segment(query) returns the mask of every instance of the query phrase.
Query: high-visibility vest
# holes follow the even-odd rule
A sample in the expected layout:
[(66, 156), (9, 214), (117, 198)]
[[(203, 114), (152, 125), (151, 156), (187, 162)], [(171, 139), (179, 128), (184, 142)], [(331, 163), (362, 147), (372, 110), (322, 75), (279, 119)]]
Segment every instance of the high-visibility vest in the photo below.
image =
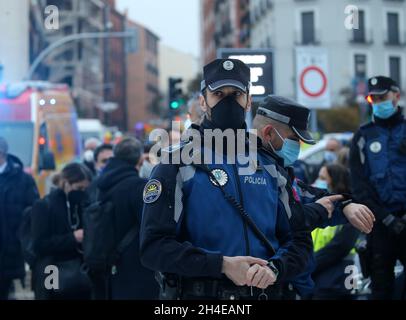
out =
[[(337, 233), (341, 231), (342, 227), (343, 226), (334, 226), (334, 227), (318, 228), (313, 231), (312, 234), (314, 248), (314, 252), (317, 252), (322, 249), (331, 242), (334, 237)], [(356, 253), (355, 248), (353, 248), (350, 253), (352, 255)]]

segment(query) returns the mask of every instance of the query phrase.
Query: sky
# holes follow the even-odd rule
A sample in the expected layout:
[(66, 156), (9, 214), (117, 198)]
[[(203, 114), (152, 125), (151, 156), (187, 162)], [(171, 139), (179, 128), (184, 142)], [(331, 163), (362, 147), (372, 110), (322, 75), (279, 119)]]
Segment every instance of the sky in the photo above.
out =
[(198, 57), (200, 53), (199, 15), (199, 0), (116, 0), (116, 6), (118, 10), (122, 12), (128, 7), (128, 12), (129, 18), (147, 27), (152, 31), (159, 36), (162, 43), (186, 53), (190, 53)]

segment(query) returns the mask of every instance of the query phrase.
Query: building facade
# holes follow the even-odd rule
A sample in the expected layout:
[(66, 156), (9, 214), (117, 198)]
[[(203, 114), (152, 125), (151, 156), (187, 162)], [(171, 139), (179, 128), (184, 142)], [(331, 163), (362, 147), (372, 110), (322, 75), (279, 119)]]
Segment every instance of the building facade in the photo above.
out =
[[(99, 117), (106, 126), (117, 126), (120, 130), (127, 131), (127, 114), (128, 110), (127, 101), (127, 48), (128, 38), (111, 38), (104, 40), (103, 47), (103, 60), (104, 64), (103, 71), (103, 75), (104, 83), (103, 87), (104, 97), (104, 102), (116, 108), (108, 112), (99, 111)], [(107, 30), (111, 32), (123, 32), (127, 30), (127, 19), (126, 15), (121, 13), (116, 10), (115, 0), (108, 0), (105, 12), (105, 25)]]
[(181, 85), (183, 91), (186, 92), (188, 84), (195, 79), (199, 72), (199, 59), (191, 54), (182, 52), (174, 48), (168, 46), (161, 43), (159, 46), (159, 65), (160, 75), (159, 79), (160, 84), (159, 85), (161, 93), (166, 97), (168, 93), (168, 82), (170, 77), (179, 78), (183, 78), (182, 87)]
[(127, 127), (129, 131), (134, 131), (137, 123), (145, 122), (158, 117), (161, 110), (161, 98), (159, 90), (159, 67), (158, 63), (159, 49), (159, 40), (158, 36), (148, 29), (139, 24), (129, 20), (127, 28), (137, 30), (138, 38), (136, 52), (132, 53), (127, 56), (127, 103), (128, 107), (127, 116)]
[[(79, 116), (87, 118), (99, 116), (99, 105), (104, 102), (103, 55), (103, 39), (86, 39), (78, 41), (73, 41), (64, 44), (52, 51), (48, 56), (34, 72), (33, 79), (42, 80), (58, 83), (65, 83), (70, 86), (74, 100), (78, 108)], [(105, 18), (105, 11), (108, 5), (100, 0), (90, 0), (86, 1), (76, 0), (57, 0), (53, 1), (43, 0), (30, 2), (30, 21), (31, 27), (30, 42), (31, 52), (30, 63), (32, 63), (39, 53), (49, 45), (70, 35), (84, 33), (96, 33), (106, 31)], [(57, 14), (57, 20), (46, 21), (53, 14)]]
[(250, 8), (249, 4), (250, 0), (200, 0), (201, 24), (201, 54), (203, 63), (205, 64), (215, 59), (218, 48), (236, 48), (249, 47), (250, 43)]
[(21, 81), (27, 74), (29, 66), (29, 5), (28, 1), (2, 1), (0, 8), (0, 82), (10, 82)]
[[(302, 46), (326, 48), (328, 54), (329, 68), (329, 81), (333, 106), (343, 105), (345, 101), (343, 93), (349, 90), (357, 91), (357, 84), (374, 75), (383, 75), (390, 76), (398, 82), (405, 93), (406, 89), (406, 0), (345, 0), (341, 1), (321, 0), (251, 0), (250, 7), (252, 28), (251, 33), (251, 47), (256, 48), (271, 48), (274, 52), (274, 62), (275, 94), (296, 98), (295, 48)], [(354, 13), (358, 16), (358, 29), (351, 28), (355, 26)]]

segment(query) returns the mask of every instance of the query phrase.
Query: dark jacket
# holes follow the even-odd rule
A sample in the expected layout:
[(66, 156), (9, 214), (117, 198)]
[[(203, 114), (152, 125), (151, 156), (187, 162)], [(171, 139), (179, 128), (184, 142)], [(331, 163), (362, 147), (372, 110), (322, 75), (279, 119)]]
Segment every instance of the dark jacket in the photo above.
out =
[(34, 250), (39, 258), (50, 257), (54, 257), (59, 260), (68, 260), (80, 256), (78, 249), (78, 244), (75, 238), (69, 222), (66, 202), (67, 198), (64, 192), (60, 189), (56, 189), (49, 194), (46, 198), (36, 202), (32, 211), (31, 229), (32, 233)]
[[(278, 253), (270, 258), (270, 252), (259, 240), (241, 217), (237, 209), (228, 203), (224, 196), (208, 177), (201, 167), (171, 164), (161, 164), (155, 167), (150, 179), (157, 180), (162, 187), (162, 194), (153, 201), (145, 201), (141, 238), (141, 248), (143, 264), (165, 273), (171, 273), (187, 278), (224, 278), (221, 271), (223, 256), (249, 255), (272, 260), (280, 271), (279, 279), (300, 273), (312, 251), (312, 242), (310, 236), (301, 232), (300, 237), (292, 237), (285, 205), (273, 187), (278, 180), (262, 167), (255, 173), (258, 179), (265, 179), (266, 184), (258, 185), (253, 184), (238, 175), (238, 164), (223, 163), (215, 166), (226, 178), (224, 187), (229, 194), (240, 201), (242, 206), (263, 231), (271, 224), (276, 221), (274, 230), (266, 234)], [(275, 169), (274, 161), (267, 156), (261, 154), (259, 159)], [(180, 148), (170, 148), (170, 155), (176, 158), (176, 153), (186, 144), (181, 144)], [(203, 135), (202, 129), (206, 129), (208, 124), (204, 121), (201, 127), (192, 126)], [(263, 207), (270, 204), (276, 204), (269, 210)], [(208, 165), (209, 169), (214, 169), (214, 166)], [(199, 152), (204, 152), (204, 146)]]
[[(355, 133), (350, 150), (350, 158), (351, 180), (353, 192), (354, 196), (358, 202), (363, 204), (369, 207), (379, 222), (385, 219), (390, 213), (390, 204), (382, 201), (382, 196), (372, 182), (372, 173), (365, 169), (368, 165), (368, 159), (364, 149), (359, 147), (368, 142), (362, 131), (363, 127), (378, 127), (388, 132), (393, 133), (395, 127), (399, 127), (402, 123), (406, 123), (400, 107), (398, 112), (388, 119), (383, 119), (375, 118), (374, 122), (368, 123)], [(404, 179), (404, 175), (400, 175), (392, 178), (388, 177), (389, 167), (390, 166), (404, 168), (404, 162), (399, 161), (392, 153), (388, 153), (387, 156), (389, 162), (388, 166), (379, 172), (385, 181), (393, 184), (393, 180)], [(406, 139), (402, 141), (394, 141), (400, 144), (406, 143)], [(388, 139), (387, 145), (393, 144), (392, 139)], [(378, 156), (383, 150), (377, 153)], [(380, 184), (384, 185), (383, 180)], [(400, 150), (396, 152), (401, 154)], [(389, 194), (394, 193), (389, 191)], [(406, 158), (404, 155), (402, 159)], [(366, 147), (372, 147), (367, 145)]]
[(353, 256), (349, 255), (351, 251), (354, 247), (359, 236), (360, 232), (349, 224), (347, 224), (340, 228), (332, 240), (324, 247), (315, 253), (316, 267), (312, 275), (316, 285), (315, 296), (322, 299), (332, 297), (345, 296), (350, 295), (351, 291), (345, 287), (346, 283), (346, 279), (349, 275), (346, 269), (347, 266), (354, 265)]
[[(36, 202), (33, 207), (31, 214), (31, 232), (33, 244), (33, 248), (37, 258), (33, 271), (33, 282), (35, 295), (36, 299), (44, 300), (55, 299), (75, 299), (84, 300), (90, 298), (90, 287), (85, 290), (79, 289), (75, 292), (69, 293), (57, 293), (44, 289), (45, 271), (46, 266), (60, 262), (82, 259), (81, 248), (74, 236), (74, 231), (71, 226), (67, 204), (67, 198), (63, 190), (59, 189), (55, 189), (43, 199)], [(79, 224), (75, 230), (82, 229), (82, 222), (81, 211), (79, 211)]]
[(117, 273), (111, 277), (111, 299), (154, 299), (158, 298), (158, 286), (155, 280), (153, 271), (150, 270), (141, 265), (139, 251), (139, 230), (141, 222), (143, 203), (143, 190), (146, 183), (144, 179), (139, 178), (137, 170), (128, 164), (118, 159), (112, 158), (97, 181), (101, 200), (108, 199), (114, 203), (116, 214), (116, 223), (114, 226), (118, 239), (122, 239), (130, 230), (130, 228), (137, 228), (138, 232), (132, 243), (120, 258), (117, 264)]
[(12, 279), (24, 277), (24, 262), (20, 242), (17, 237), (17, 231), (22, 220), (22, 215), (25, 208), (32, 206), (35, 200), (39, 198), (38, 190), (32, 177), (24, 172), (22, 162), (14, 156), (8, 155), (6, 170), (0, 176), (0, 279), (5, 278)]

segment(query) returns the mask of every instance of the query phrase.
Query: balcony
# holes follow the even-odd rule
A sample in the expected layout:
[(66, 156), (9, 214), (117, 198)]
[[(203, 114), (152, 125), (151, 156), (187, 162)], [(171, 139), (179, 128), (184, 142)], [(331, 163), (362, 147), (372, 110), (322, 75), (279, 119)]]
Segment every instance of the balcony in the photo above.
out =
[(319, 29), (317, 29), (313, 31), (313, 33), (303, 35), (302, 31), (295, 31), (295, 36), (294, 41), (295, 45), (320, 45), (321, 43), (321, 33)]
[(355, 30), (349, 30), (348, 33), (348, 38), (350, 43), (354, 44), (369, 45), (373, 44), (373, 30), (371, 29), (363, 29), (365, 30), (359, 29), (360, 30), (353, 29)]
[(406, 31), (401, 31), (393, 33), (389, 33), (388, 30), (385, 30), (384, 33), (384, 41), (385, 45), (390, 46), (406, 46)]

